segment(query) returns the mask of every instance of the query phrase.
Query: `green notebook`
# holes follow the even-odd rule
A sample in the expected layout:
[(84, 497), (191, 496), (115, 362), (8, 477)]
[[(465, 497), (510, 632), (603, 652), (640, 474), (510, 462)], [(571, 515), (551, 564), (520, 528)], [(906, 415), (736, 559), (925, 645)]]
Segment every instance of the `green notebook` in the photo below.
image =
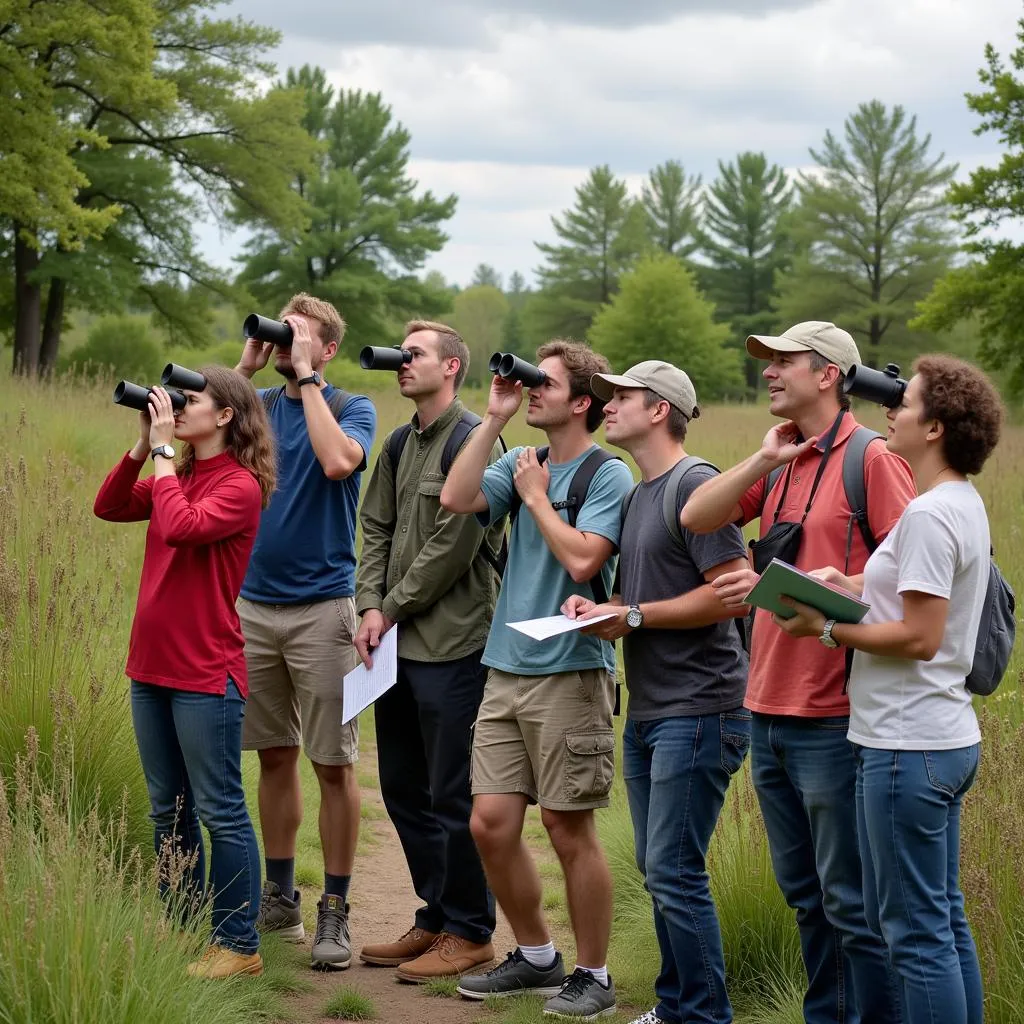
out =
[(815, 578), (787, 563), (773, 558), (745, 599), (747, 603), (786, 618), (793, 617), (794, 611), (779, 601), (780, 596), (787, 596), (818, 610), (828, 618), (840, 623), (860, 623), (870, 606), (857, 598), (849, 592)]

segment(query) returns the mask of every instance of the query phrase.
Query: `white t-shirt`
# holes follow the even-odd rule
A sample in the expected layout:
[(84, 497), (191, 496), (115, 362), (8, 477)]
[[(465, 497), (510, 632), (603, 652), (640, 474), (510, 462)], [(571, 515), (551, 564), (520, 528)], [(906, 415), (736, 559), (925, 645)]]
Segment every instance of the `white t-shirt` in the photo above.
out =
[(989, 574), (990, 532), (984, 503), (970, 482), (944, 482), (912, 500), (897, 524), (871, 556), (865, 568), (863, 600), (871, 606), (863, 621), (869, 624), (903, 619), (903, 593), (913, 591), (949, 599), (947, 623), (936, 657), (928, 661), (882, 657), (855, 651), (849, 689), (851, 711), (848, 738), (853, 742), (871, 748), (910, 750), (943, 750), (969, 746), (980, 741), (980, 730), (964, 680), (971, 670)]

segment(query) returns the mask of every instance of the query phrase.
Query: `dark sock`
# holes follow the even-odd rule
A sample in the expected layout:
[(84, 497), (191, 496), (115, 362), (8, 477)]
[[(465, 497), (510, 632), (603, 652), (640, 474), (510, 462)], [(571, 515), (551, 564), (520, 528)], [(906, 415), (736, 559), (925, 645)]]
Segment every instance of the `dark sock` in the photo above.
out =
[(267, 880), (276, 884), (280, 887), (282, 896), (290, 901), (294, 899), (294, 858), (265, 858), (265, 871)]
[(349, 875), (336, 875), (325, 873), (324, 878), (325, 879), (324, 888), (325, 894), (338, 896), (343, 901), (347, 899), (351, 876)]

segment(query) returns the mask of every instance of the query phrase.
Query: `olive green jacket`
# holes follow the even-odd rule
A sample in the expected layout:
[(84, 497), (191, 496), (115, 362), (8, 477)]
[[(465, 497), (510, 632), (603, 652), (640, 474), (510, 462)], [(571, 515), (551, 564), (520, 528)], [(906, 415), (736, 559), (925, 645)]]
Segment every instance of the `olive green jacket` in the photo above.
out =
[[(359, 614), (374, 608), (398, 623), (398, 657), (430, 662), (455, 660), (482, 649), (486, 643), (498, 588), (497, 575), (479, 551), (483, 542), (496, 554), (500, 547), (505, 523), (503, 519), (485, 530), (475, 516), (447, 513), (439, 503), (445, 478), (440, 467), (446, 439), (466, 408), (457, 398), (441, 416), (420, 432), (416, 414), (396, 474), (388, 453), (389, 434), (383, 442), (361, 506), (362, 549), (356, 576), (356, 607)], [(503, 454), (497, 442), (490, 456), (493, 463)]]

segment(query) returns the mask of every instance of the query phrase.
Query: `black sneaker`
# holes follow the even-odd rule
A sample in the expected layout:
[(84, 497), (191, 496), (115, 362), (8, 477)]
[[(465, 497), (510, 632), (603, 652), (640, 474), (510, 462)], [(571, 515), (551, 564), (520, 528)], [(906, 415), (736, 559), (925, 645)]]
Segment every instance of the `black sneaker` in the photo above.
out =
[(463, 976), (457, 989), (458, 993), (467, 999), (484, 1000), (489, 996), (502, 997), (524, 994), (536, 994), (550, 997), (560, 993), (565, 975), (561, 954), (557, 953), (551, 965), (546, 968), (537, 968), (530, 964), (518, 948), (508, 954), (504, 961), (487, 973)]
[(277, 884), (266, 879), (263, 886), (257, 919), (255, 927), (260, 934), (274, 933), (289, 941), (302, 942), (305, 936), (300, 903), (301, 898), (298, 890), (294, 891), (292, 900), (285, 897)]
[(348, 916), (349, 907), (339, 896), (325, 893), (318, 905), (317, 926), (311, 954), (313, 968), (342, 970), (349, 967), (351, 959), (351, 949)]
[(616, 999), (614, 985), (610, 974), (606, 988), (588, 971), (577, 967), (563, 982), (560, 993), (545, 1004), (543, 1011), (543, 1015), (589, 1021), (616, 1013)]

